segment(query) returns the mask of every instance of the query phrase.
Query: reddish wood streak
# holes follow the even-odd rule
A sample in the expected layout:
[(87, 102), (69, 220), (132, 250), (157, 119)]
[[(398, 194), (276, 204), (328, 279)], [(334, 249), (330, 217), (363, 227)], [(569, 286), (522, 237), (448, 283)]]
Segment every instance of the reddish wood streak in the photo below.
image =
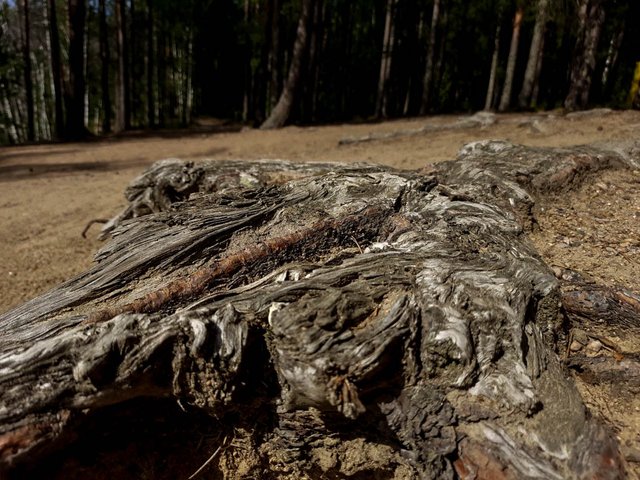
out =
[(287, 259), (278, 258), (279, 254), (285, 253), (296, 246), (304, 248), (314, 254), (321, 253), (328, 248), (351, 242), (358, 236), (361, 241), (376, 235), (390, 211), (381, 207), (369, 207), (356, 215), (350, 215), (339, 218), (330, 218), (316, 222), (311, 226), (286, 235), (270, 238), (254, 246), (245, 248), (222, 259), (214, 266), (200, 268), (187, 277), (176, 280), (125, 305), (105, 308), (89, 315), (83, 323), (95, 323), (107, 320), (122, 313), (150, 313), (158, 311), (172, 302), (183, 300), (203, 293), (215, 280), (233, 275), (242, 268), (272, 256), (281, 264)]

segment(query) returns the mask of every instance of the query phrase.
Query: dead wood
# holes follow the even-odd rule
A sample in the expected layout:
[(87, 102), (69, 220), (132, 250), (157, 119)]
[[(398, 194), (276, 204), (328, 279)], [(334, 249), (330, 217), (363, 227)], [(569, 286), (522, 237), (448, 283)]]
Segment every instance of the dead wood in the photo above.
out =
[(581, 281), (563, 281), (562, 286), (562, 301), (564, 310), (570, 318), (582, 323), (591, 323), (597, 325), (605, 325), (613, 328), (618, 331), (636, 330), (640, 332), (640, 294), (622, 287), (614, 288)]
[[(297, 165), (284, 162), (210, 162), (198, 165), (172, 161), (157, 164), (126, 191), (131, 205), (110, 223), (111, 241), (98, 253), (93, 269), (0, 317), (0, 466), (11, 471), (65, 445), (87, 416), (136, 401), (177, 400), (183, 407), (205, 413), (237, 443), (247, 445), (243, 474), (261, 478), (303, 478), (307, 476), (393, 478), (623, 478), (624, 467), (615, 438), (587, 412), (558, 355), (556, 340), (562, 326), (559, 283), (525, 237), (524, 230), (535, 224), (535, 197), (571, 187), (602, 168), (626, 168), (634, 158), (632, 145), (621, 147), (622, 154), (593, 147), (566, 149), (534, 149), (497, 142), (476, 142), (431, 172), (402, 172), (375, 166)], [(224, 448), (208, 468), (221, 477), (240, 478), (238, 458)]]
[(640, 352), (626, 351), (619, 343), (604, 335), (603, 332), (612, 333), (625, 340), (632, 336), (638, 337), (640, 333), (640, 294), (625, 288), (599, 285), (587, 279), (577, 272), (567, 269), (557, 268), (555, 274), (559, 278), (563, 312), (570, 324), (570, 333), (567, 339), (565, 357), (567, 365), (579, 374), (584, 381), (591, 384), (602, 384), (624, 385), (628, 388), (637, 390), (640, 386)]

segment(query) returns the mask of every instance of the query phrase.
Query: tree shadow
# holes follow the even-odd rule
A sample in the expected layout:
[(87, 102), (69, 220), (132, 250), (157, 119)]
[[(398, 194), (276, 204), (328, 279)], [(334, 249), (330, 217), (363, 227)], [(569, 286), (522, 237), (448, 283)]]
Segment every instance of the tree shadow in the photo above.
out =
[(51, 176), (61, 176), (92, 172), (99, 173), (139, 167), (144, 167), (152, 164), (154, 160), (139, 158), (125, 160), (107, 161), (48, 163), (16, 164), (0, 166), (0, 183)]
[(49, 157), (56, 155), (60, 155), (71, 154), (79, 151), (79, 148), (69, 148), (49, 150), (31, 150), (35, 146), (42, 146), (40, 145), (30, 145), (26, 146), (16, 146), (4, 147), (4, 152), (0, 153), (0, 163), (10, 160), (26, 158)]

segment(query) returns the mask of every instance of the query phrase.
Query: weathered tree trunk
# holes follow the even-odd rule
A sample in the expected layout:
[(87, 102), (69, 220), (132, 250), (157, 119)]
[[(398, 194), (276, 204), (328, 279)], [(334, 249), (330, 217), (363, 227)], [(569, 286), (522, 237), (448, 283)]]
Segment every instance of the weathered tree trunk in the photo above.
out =
[(523, 14), (523, 8), (520, 4), (515, 12), (513, 26), (511, 41), (503, 89), (498, 109), (501, 113), (509, 109), (511, 102), (511, 97), (518, 51), (520, 30)]
[(22, 5), (23, 9), (24, 29), (23, 60), (24, 64), (24, 74), (25, 90), (27, 114), (27, 138), (30, 142), (35, 140), (34, 100), (33, 89), (32, 69), (31, 58), (31, 37), (29, 0), (23, 0)]
[(566, 364), (577, 372), (586, 384), (603, 384), (623, 385), (631, 391), (640, 387), (640, 354), (636, 352), (625, 352), (614, 342), (605, 336), (612, 333), (623, 340), (633, 336), (640, 337), (640, 293), (619, 287), (606, 287), (587, 280), (577, 272), (566, 269), (557, 269), (556, 276), (561, 280), (561, 295), (563, 310), (570, 323), (571, 329), (564, 356)]
[(583, 109), (587, 106), (591, 87), (592, 76), (595, 69), (596, 59), (596, 52), (605, 16), (602, 0), (581, 0), (578, 11), (579, 31), (571, 70), (569, 91), (565, 100), (564, 105), (567, 110)]
[(106, 0), (99, 0), (100, 34), (101, 79), (102, 101), (103, 116), (102, 121), (102, 132), (107, 133), (111, 132), (111, 100), (110, 93), (109, 70), (110, 59), (107, 27), (106, 14)]
[(69, 139), (78, 139), (86, 136), (85, 121), (85, 73), (84, 48), (86, 5), (86, 0), (68, 0), (69, 32), (69, 80), (65, 90), (66, 118), (65, 136)]
[[(624, 468), (613, 434), (589, 415), (559, 359), (556, 339), (561, 332), (559, 283), (527, 240), (524, 231), (532, 226), (534, 198), (571, 188), (600, 168), (640, 167), (637, 145), (615, 152), (593, 147), (554, 149), (522, 147), (493, 140), (465, 145), (457, 160), (436, 165), (429, 173), (398, 171), (378, 166), (323, 164), (296, 165), (284, 162), (210, 162), (196, 165), (175, 160), (159, 162), (126, 189), (130, 207), (113, 221), (113, 238), (90, 271), (0, 317), (0, 466), (24, 475), (80, 432), (103, 436), (121, 422), (104, 423), (99, 430), (82, 428), (83, 423), (143, 400), (149, 413), (174, 398), (185, 410), (184, 422), (200, 412), (199, 424), (209, 423), (220, 431), (210, 470), (215, 477), (304, 478), (312, 477), (521, 479), (623, 478)], [(44, 470), (51, 477), (66, 464), (59, 451)], [(176, 478), (164, 468), (155, 478)]]
[(386, 108), (387, 104), (387, 94), (388, 90), (387, 86), (391, 69), (391, 64), (393, 56), (394, 36), (394, 23), (395, 7), (398, 0), (387, 0), (385, 19), (385, 26), (382, 45), (380, 71), (378, 83), (378, 87), (376, 101), (376, 117), (383, 118), (387, 116)]
[(284, 85), (278, 102), (260, 128), (265, 129), (281, 128), (287, 121), (293, 108), (299, 86), (303, 59), (308, 48), (310, 21), (313, 13), (316, 0), (303, 0), (302, 5), (302, 9), (298, 23), (296, 39), (294, 43), (293, 53), (287, 78)]
[(541, 53), (544, 43), (544, 37), (546, 29), (547, 13), (550, 0), (538, 0), (538, 6), (535, 25), (533, 34), (522, 88), (518, 98), (518, 104), (520, 108), (530, 108), (534, 86), (537, 81), (536, 75), (539, 74), (540, 70), (538, 63), (542, 61), (543, 57)]
[(64, 135), (64, 127), (65, 125), (63, 107), (62, 73), (61, 58), (59, 35), (56, 6), (55, 0), (48, 0), (49, 30), (49, 34), (51, 53), (51, 66), (53, 79), (54, 89), (55, 117), (55, 123), (56, 137), (61, 139)]
[(423, 83), (422, 101), (419, 114), (424, 115), (428, 112), (430, 105), (431, 86), (433, 81), (434, 71), (434, 62), (436, 35), (438, 26), (440, 7), (440, 0), (434, 0), (432, 14), (431, 25), (427, 49), (425, 72)]
[(485, 102), (484, 110), (488, 111), (492, 110), (493, 106), (497, 68), (499, 58), (501, 25), (499, 18), (497, 23), (494, 41), (494, 47), (490, 69), (490, 73)]

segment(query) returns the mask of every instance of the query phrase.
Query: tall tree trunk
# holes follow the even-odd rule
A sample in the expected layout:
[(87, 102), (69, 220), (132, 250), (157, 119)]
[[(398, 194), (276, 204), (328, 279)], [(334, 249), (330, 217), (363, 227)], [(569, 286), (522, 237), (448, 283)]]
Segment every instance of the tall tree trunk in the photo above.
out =
[(99, 0), (100, 34), (100, 45), (101, 69), (101, 82), (103, 115), (102, 122), (102, 133), (108, 133), (111, 131), (111, 105), (109, 81), (109, 68), (110, 58), (108, 38), (105, 0)]
[[(439, 91), (444, 72), (444, 64), (446, 41), (441, 41), (439, 45), (434, 68), (434, 78), (432, 90), (435, 91)], [(449, 15), (446, 9), (442, 9), (440, 16), (440, 28), (442, 37), (445, 37), (448, 27)], [(434, 101), (434, 108), (438, 108)]]
[(616, 63), (620, 47), (624, 38), (625, 26), (624, 22), (614, 34), (610, 42), (604, 69), (602, 75), (602, 85), (603, 91), (607, 86), (609, 75)]
[(167, 54), (166, 50), (167, 46), (167, 38), (163, 33), (163, 28), (165, 24), (164, 19), (159, 16), (158, 23), (157, 50), (157, 98), (158, 120), (158, 125), (165, 128), (166, 118), (167, 82)]
[(280, 38), (280, 0), (273, 0), (271, 14), (271, 29), (270, 34), (271, 38), (269, 56), (269, 68), (270, 76), (269, 91), (267, 111), (270, 113), (277, 103), (281, 85)]
[(243, 98), (243, 103), (242, 118), (243, 122), (247, 122), (250, 116), (251, 97), (253, 90), (253, 74), (251, 65), (252, 53), (252, 44), (250, 32), (250, 0), (244, 0), (244, 26), (245, 30), (244, 37), (245, 44), (244, 75)]
[(500, 45), (501, 24), (499, 17), (495, 34), (494, 43), (494, 47), (490, 69), (490, 73), (485, 102), (484, 110), (487, 111), (492, 110), (495, 90), (495, 85), (499, 55)]
[(499, 106), (499, 111), (505, 111), (510, 107), (512, 89), (518, 50), (520, 29), (523, 15), (523, 7), (518, 5), (514, 18), (512, 35), (505, 79), (501, 99)]
[(391, 69), (391, 65), (393, 52), (394, 38), (394, 23), (395, 7), (398, 0), (387, 0), (384, 35), (381, 56), (381, 62), (376, 104), (376, 117), (381, 118), (387, 116), (386, 108), (387, 106), (387, 98), (388, 90), (387, 86)]
[(302, 106), (302, 116), (304, 121), (312, 121), (314, 116), (313, 107), (314, 109), (314, 101), (317, 85), (317, 79), (319, 68), (319, 57), (322, 39), (324, 3), (324, 0), (317, 0), (314, 10), (312, 14), (308, 61), (305, 76)]
[(602, 0), (581, 0), (578, 11), (579, 29), (579, 34), (576, 45), (571, 71), (569, 91), (565, 100), (564, 105), (567, 110), (573, 110), (585, 108), (588, 103), (591, 83), (596, 61), (596, 52), (605, 16)]
[(5, 83), (1, 81), (0, 86), (2, 89), (2, 102), (1, 109), (4, 116), (6, 120), (6, 124), (5, 129), (7, 133), (10, 143), (14, 144), (18, 144), (20, 140), (18, 131), (16, 127), (17, 123), (10, 104), (6, 87)]
[(265, 122), (261, 125), (261, 129), (281, 128), (286, 122), (292, 111), (299, 84), (300, 75), (304, 56), (308, 46), (310, 17), (314, 9), (316, 0), (303, 0), (302, 9), (298, 23), (296, 39), (294, 44), (293, 53), (288, 75), (278, 102)]
[(431, 86), (433, 81), (434, 67), (434, 59), (436, 36), (440, 10), (440, 0), (434, 0), (433, 7), (431, 25), (428, 42), (425, 72), (423, 83), (423, 87), (422, 100), (420, 110), (420, 115), (425, 115), (428, 111), (430, 107)]
[(126, 4), (125, 0), (116, 0), (115, 5), (115, 11), (117, 30), (118, 70), (116, 88), (116, 130), (121, 131), (130, 127), (129, 88), (128, 43), (126, 23)]
[(188, 126), (191, 121), (192, 82), (193, 56), (193, 36), (194, 38), (193, 30), (189, 27), (187, 37), (187, 43), (185, 53), (183, 81), (183, 97), (182, 102), (183, 106), (182, 117), (182, 122), (184, 126)]
[(317, 109), (319, 96), (320, 76), (322, 61), (327, 43), (327, 30), (326, 26), (328, 9), (326, 3), (322, 0), (320, 0), (319, 16), (318, 21), (319, 23), (316, 27), (316, 34), (318, 38), (318, 43), (315, 55), (315, 59), (312, 77), (312, 87), (311, 110), (311, 119), (314, 123), (317, 119)]
[(60, 46), (56, 4), (55, 0), (48, 0), (49, 28), (49, 36), (51, 52), (51, 66), (54, 90), (55, 116), (55, 125), (56, 137), (61, 138), (64, 136), (64, 126), (63, 97), (62, 80), (63, 76), (62, 71)]
[(147, 81), (147, 108), (148, 126), (151, 127), (155, 126), (155, 108), (154, 85), (154, 58), (155, 54), (154, 47), (154, 20), (152, 4), (154, 0), (147, 0)]
[(24, 77), (26, 98), (27, 118), (27, 138), (30, 142), (35, 140), (34, 104), (32, 72), (31, 55), (30, 11), (29, 0), (23, 0), (24, 30), (23, 61), (24, 59)]
[(84, 137), (86, 133), (84, 121), (85, 115), (85, 84), (84, 51), (85, 22), (86, 12), (86, 0), (68, 0), (69, 32), (69, 80), (66, 86), (65, 99), (67, 116), (66, 121), (65, 136), (70, 139), (78, 139)]
[(351, 85), (351, 79), (353, 74), (353, 70), (351, 62), (353, 49), (354, 39), (353, 33), (355, 28), (354, 2), (344, 2), (341, 13), (344, 17), (340, 24), (342, 32), (340, 40), (343, 47), (338, 57), (340, 66), (339, 71), (341, 81), (338, 87), (339, 92), (336, 111), (343, 117), (349, 117), (355, 114), (351, 104), (352, 95), (355, 93)]
[(131, 126), (136, 126), (139, 122), (140, 100), (140, 95), (138, 86), (140, 74), (140, 62), (135, 60), (139, 58), (138, 45), (138, 27), (136, 23), (137, 12), (135, 6), (135, 0), (130, 0), (130, 22), (131, 24), (129, 44), (130, 71), (129, 82), (130, 106), (130, 118)]
[(544, 43), (544, 37), (546, 29), (547, 12), (549, 4), (549, 0), (539, 0), (535, 25), (530, 48), (529, 55), (522, 88), (518, 98), (518, 104), (520, 108), (528, 108), (531, 104), (531, 99), (534, 85), (536, 81), (536, 73), (539, 73), (538, 64), (542, 59), (541, 53)]
[(34, 103), (34, 110), (36, 133), (36, 138), (41, 139), (51, 139), (51, 133), (47, 105), (48, 96), (47, 95), (47, 89), (49, 85), (47, 75), (45, 72), (45, 66), (42, 62), (38, 62), (32, 53), (32, 62), (35, 66)]
[(130, 129), (131, 125), (131, 91), (130, 87), (131, 83), (130, 62), (129, 55), (129, 42), (128, 25), (126, 5), (126, 0), (120, 0), (121, 22), (122, 29), (123, 47), (122, 55), (123, 61), (123, 65), (122, 74), (124, 78), (123, 84), (124, 94), (124, 121), (125, 129)]
[(538, 104), (539, 100), (539, 95), (540, 77), (542, 68), (544, 53), (544, 49), (545, 37), (543, 36), (541, 40), (541, 44), (540, 48), (538, 52), (538, 59), (536, 63), (536, 71), (534, 77), (534, 81), (531, 98), (530, 104), (531, 108), (536, 108)]

